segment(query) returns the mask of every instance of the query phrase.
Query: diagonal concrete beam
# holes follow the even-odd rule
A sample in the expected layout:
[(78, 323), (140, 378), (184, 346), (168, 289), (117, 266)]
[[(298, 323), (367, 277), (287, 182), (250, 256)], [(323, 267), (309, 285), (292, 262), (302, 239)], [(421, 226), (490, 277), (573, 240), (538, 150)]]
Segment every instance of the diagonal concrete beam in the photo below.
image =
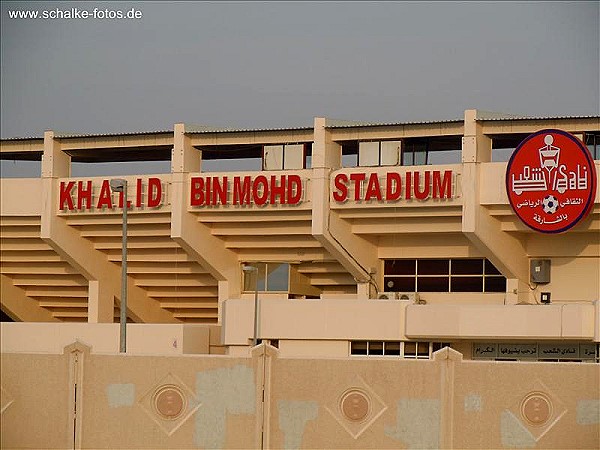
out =
[[(56, 207), (56, 197), (51, 194), (46, 194), (44, 200), (42, 218), (41, 238), (57, 253), (87, 279), (98, 283), (92, 283), (89, 301), (89, 322), (113, 323), (115, 298), (118, 304), (120, 296), (121, 270), (119, 266), (107, 260), (106, 255), (95, 249), (93, 243), (82, 237), (78, 231), (68, 225), (64, 219), (53, 214)], [(128, 276), (127, 282), (128, 294), (128, 315), (138, 322), (151, 323), (177, 322), (170, 312), (161, 308), (159, 302), (148, 297), (146, 291), (136, 285), (134, 280)], [(56, 182), (52, 179), (44, 179), (44, 193), (56, 191)]]
[(5, 275), (0, 275), (0, 292), (1, 308), (3, 312), (16, 321), (31, 322), (56, 322), (60, 320), (54, 317), (51, 312), (44, 308), (40, 307), (38, 302), (25, 294), (25, 290), (15, 286), (10, 278)]
[[(64, 218), (58, 216), (58, 177), (70, 176), (70, 158), (60, 149), (60, 144), (52, 132), (46, 132), (44, 138), (44, 152), (42, 166), (42, 194), (41, 237), (57, 253), (90, 282), (89, 296), (88, 322), (112, 323), (114, 318), (114, 303), (120, 296), (121, 271), (119, 266), (107, 260), (106, 255), (95, 249), (93, 243), (82, 237), (78, 231), (67, 224)], [(145, 290), (135, 285), (134, 280), (128, 277), (128, 315), (137, 321), (148, 323), (179, 322), (166, 310), (162, 309), (157, 301), (148, 297)]]
[(235, 252), (225, 247), (225, 242), (211, 233), (210, 227), (199, 222), (196, 215), (187, 210), (189, 186), (189, 178), (187, 174), (174, 173), (172, 179), (172, 204), (171, 237), (191, 256), (219, 281), (233, 280), (238, 274), (238, 260)]

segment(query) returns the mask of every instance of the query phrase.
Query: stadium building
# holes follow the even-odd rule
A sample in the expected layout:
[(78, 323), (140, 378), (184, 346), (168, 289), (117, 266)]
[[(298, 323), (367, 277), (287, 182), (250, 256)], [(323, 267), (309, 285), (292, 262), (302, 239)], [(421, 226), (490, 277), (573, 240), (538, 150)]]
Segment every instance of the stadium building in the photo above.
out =
[[(265, 129), (225, 129), (177, 124), (169, 131), (92, 135), (45, 132), (43, 137), (1, 140), (2, 165), (38, 162), (39, 177), (1, 179), (2, 448), (599, 448), (600, 432), (600, 116), (522, 117), (468, 110), (460, 120), (395, 123), (363, 123), (316, 118), (312, 127)], [(119, 352), (121, 299), (127, 300), (126, 353)], [(131, 175), (117, 175), (126, 162), (135, 167)]]

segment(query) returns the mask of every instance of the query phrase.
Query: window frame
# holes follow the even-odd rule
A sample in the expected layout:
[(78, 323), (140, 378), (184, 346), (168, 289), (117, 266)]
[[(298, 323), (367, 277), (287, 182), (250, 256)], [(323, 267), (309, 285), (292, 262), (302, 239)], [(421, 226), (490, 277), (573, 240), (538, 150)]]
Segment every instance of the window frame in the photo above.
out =
[[(368, 140), (358, 141), (357, 163), (357, 167), (394, 167), (402, 165), (403, 152), (404, 144), (402, 140), (396, 139), (391, 139), (389, 140)], [(376, 143), (378, 147), (377, 152), (377, 159), (375, 164), (361, 164), (361, 144), (374, 144)], [(383, 144), (392, 144), (397, 143), (398, 150), (396, 163), (390, 164), (382, 164), (382, 156)]]
[[(451, 347), (451, 343), (445, 342), (421, 341), (397, 341), (375, 340), (353, 340), (349, 342), (349, 356), (356, 357), (377, 357), (419, 360), (431, 359), (434, 352), (445, 347)], [(364, 353), (355, 351), (360, 347), (365, 349)], [(410, 350), (414, 343), (414, 351)], [(374, 351), (371, 351), (371, 347), (374, 347)]]
[[(246, 266), (258, 267), (258, 271), (256, 272), (256, 276), (259, 277), (256, 282), (257, 284), (257, 288), (246, 289), (246, 280), (247, 272), (241, 270), (241, 288), (242, 293), (254, 293), (256, 290), (260, 293), (289, 293), (290, 283), (290, 262), (272, 261), (262, 261), (258, 262), (244, 262), (241, 267)], [(276, 265), (280, 266), (283, 265), (287, 266), (287, 288), (284, 290), (269, 290), (269, 277), (268, 266), (270, 265)], [(259, 289), (260, 281), (260, 275), (261, 269), (264, 269), (264, 289)], [(275, 272), (276, 268), (271, 274)]]
[[(301, 143), (297, 142), (295, 143), (269, 144), (264, 144), (262, 147), (262, 164), (261, 166), (263, 171), (268, 171), (283, 170), (287, 171), (292, 170), (303, 170), (307, 168), (307, 156), (309, 152), (307, 147), (311, 146), (313, 143)], [(286, 168), (286, 147), (292, 147), (294, 146), (302, 146), (302, 167)], [(270, 168), (266, 168), (266, 159), (267, 147), (281, 147), (281, 153), (282, 151), (281, 160), (281, 164), (278, 165), (278, 167)], [(312, 150), (310, 153), (312, 159)]]
[[(387, 259), (383, 260), (383, 284), (385, 287), (384, 291), (401, 292), (421, 292), (444, 293), (464, 293), (468, 292), (485, 293), (506, 293), (506, 278), (493, 265), (490, 261), (485, 258), (403, 258), (401, 259)], [(414, 273), (398, 274), (388, 274), (386, 266), (388, 261), (404, 261), (402, 262), (414, 261)], [(453, 260), (457, 266), (459, 261), (479, 261), (481, 265), (481, 270), (476, 273), (453, 273), (453, 268), (452, 266)], [(429, 270), (424, 273), (419, 273), (419, 266), (434, 261), (442, 263), (447, 262), (447, 271), (442, 272), (434, 270)], [(481, 280), (481, 290), (469, 289), (457, 289), (456, 284), (460, 279), (464, 280), (471, 279)], [(436, 283), (437, 278), (438, 282), (447, 283), (447, 290), (436, 290), (420, 289), (420, 280), (421, 286), (428, 282), (430, 287)], [(504, 290), (496, 290), (491, 288), (493, 285), (487, 280), (503, 280)], [(414, 280), (413, 283), (401, 284), (399, 289), (387, 284), (396, 280), (401, 283), (404, 280), (410, 280)], [(403, 289), (403, 286), (409, 286), (412, 284), (413, 288)]]
[[(406, 142), (402, 149), (401, 164), (403, 166), (417, 166), (428, 165), (429, 155), (429, 147), (428, 142)], [(418, 152), (424, 154), (424, 162), (416, 162), (415, 157)], [(415, 150), (416, 145), (422, 146), (422, 149)], [(406, 160), (409, 155), (412, 157), (410, 163)]]
[(584, 133), (585, 139), (584, 137), (586, 147), (590, 152), (593, 160), (600, 160), (600, 133), (590, 132), (588, 133)]

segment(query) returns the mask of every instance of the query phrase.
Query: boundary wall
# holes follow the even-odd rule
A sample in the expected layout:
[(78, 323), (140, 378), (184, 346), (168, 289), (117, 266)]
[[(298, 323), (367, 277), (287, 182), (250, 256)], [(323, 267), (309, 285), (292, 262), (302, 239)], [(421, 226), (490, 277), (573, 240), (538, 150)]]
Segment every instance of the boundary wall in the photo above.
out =
[(280, 357), (277, 349), (265, 344), (254, 347), (250, 357), (199, 355), (168, 356), (100, 354), (78, 341), (64, 347), (63, 354), (2, 353), (1, 448), (286, 448), (391, 448), (598, 448), (600, 444), (600, 372), (596, 364), (569, 363), (481, 362), (463, 361), (461, 354), (447, 347), (435, 353), (432, 360), (401, 360), (389, 358), (312, 359)]

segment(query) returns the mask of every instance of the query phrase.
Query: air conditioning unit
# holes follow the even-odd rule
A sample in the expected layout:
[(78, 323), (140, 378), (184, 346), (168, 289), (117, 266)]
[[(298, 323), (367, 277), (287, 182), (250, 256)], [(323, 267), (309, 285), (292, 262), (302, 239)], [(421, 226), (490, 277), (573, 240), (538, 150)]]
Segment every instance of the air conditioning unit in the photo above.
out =
[(396, 292), (379, 292), (377, 298), (380, 300), (395, 300), (398, 298)]
[(401, 300), (409, 301), (416, 304), (421, 304), (420, 298), (418, 293), (414, 292), (398, 292), (398, 299)]

